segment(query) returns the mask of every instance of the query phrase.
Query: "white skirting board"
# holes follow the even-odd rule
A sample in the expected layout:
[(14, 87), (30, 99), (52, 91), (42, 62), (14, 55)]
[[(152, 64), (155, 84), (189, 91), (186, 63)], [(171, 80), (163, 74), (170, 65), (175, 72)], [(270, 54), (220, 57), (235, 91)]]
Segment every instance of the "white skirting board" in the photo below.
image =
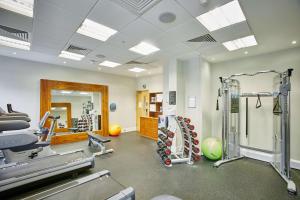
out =
[[(241, 155), (243, 155), (250, 158), (267, 162), (271, 162), (273, 159), (273, 155), (269, 153), (257, 151), (255, 150), (243, 148), (241, 148), (240, 151), (241, 151)], [(300, 170), (300, 161), (292, 159), (291, 158), (290, 166), (291, 164), (291, 168), (297, 169)]]
[(135, 128), (137, 127), (127, 127), (129, 128), (124, 128), (122, 129), (122, 133), (130, 132), (138, 130)]

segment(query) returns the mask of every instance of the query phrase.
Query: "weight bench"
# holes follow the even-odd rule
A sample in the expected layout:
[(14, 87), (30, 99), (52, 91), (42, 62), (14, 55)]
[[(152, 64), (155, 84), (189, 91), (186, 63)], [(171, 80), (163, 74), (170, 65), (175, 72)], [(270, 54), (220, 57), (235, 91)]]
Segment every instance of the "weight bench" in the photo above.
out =
[(99, 148), (100, 150), (100, 151), (93, 154), (95, 156), (100, 156), (104, 154), (111, 153), (115, 150), (111, 149), (106, 149), (105, 144), (106, 143), (111, 142), (111, 140), (94, 133), (88, 132), (88, 137), (89, 141), (88, 146), (91, 146), (95, 148)]

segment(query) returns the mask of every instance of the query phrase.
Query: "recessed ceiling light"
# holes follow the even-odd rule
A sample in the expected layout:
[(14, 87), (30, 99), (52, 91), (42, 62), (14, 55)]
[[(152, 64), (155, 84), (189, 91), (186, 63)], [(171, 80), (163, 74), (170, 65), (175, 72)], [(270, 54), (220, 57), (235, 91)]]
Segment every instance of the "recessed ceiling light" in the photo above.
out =
[(290, 43), (295, 44), (298, 42), (295, 40)]
[(14, 52), (11, 54), (15, 55), (18, 53)]
[(67, 110), (67, 108), (65, 107), (61, 107), (61, 110)]
[(122, 64), (120, 64), (115, 62), (107, 61), (103, 61), (103, 62), (99, 64), (99, 65), (113, 68), (118, 66)]
[(76, 32), (98, 40), (105, 41), (110, 37), (116, 33), (117, 33), (117, 31), (108, 27), (93, 21), (88, 19), (85, 19), (81, 26)]
[(0, 44), (6, 46), (10, 47), (17, 48), (25, 50), (30, 50), (30, 45), (32, 45), (28, 42), (20, 40), (13, 39), (8, 37), (0, 36)]
[(145, 42), (140, 42), (139, 44), (129, 49), (131, 51), (144, 55), (148, 55), (155, 52), (160, 50), (160, 49), (152, 45)]
[(79, 61), (83, 59), (85, 56), (80, 54), (68, 52), (69, 51), (61, 51), (61, 54), (58, 56), (61, 57), (65, 58)]
[(86, 92), (80, 92), (81, 95), (88, 95), (90, 93)]
[(51, 110), (56, 110), (56, 108), (55, 107), (51, 107)]
[(249, 36), (241, 38), (235, 40), (229, 41), (222, 43), (229, 51), (231, 51), (243, 48), (257, 45), (257, 42), (254, 36), (255, 35), (250, 35), (252, 36)]
[(220, 29), (246, 20), (246, 19), (240, 6), (238, 0), (234, 0), (222, 6), (216, 8), (197, 17), (195, 18), (199, 21), (210, 31), (212, 31)]
[(145, 69), (136, 67), (132, 68), (127, 70), (138, 73), (145, 71)]
[(65, 61), (62, 63), (66, 64), (68, 62)]
[(4, 9), (24, 15), (29, 17), (33, 17), (33, 10), (34, 0), (1, 0), (0, 3), (0, 7)]
[(59, 93), (64, 94), (71, 94), (73, 92), (71, 91), (62, 91)]

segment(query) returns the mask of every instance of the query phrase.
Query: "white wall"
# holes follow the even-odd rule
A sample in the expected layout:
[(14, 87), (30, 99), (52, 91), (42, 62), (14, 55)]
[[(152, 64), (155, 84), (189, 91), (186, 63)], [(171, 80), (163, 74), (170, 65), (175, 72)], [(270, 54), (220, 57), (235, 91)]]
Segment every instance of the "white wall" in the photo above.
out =
[(136, 85), (136, 80), (133, 78), (125, 77), (96, 72), (81, 70), (42, 63), (28, 61), (5, 57), (0, 56), (0, 106), (6, 110), (6, 104), (10, 102), (15, 110), (17, 110), (28, 113), (32, 120), (32, 127), (35, 128), (39, 120), (40, 100), (40, 79), (46, 79), (87, 83), (109, 85), (109, 102), (114, 102), (117, 104), (117, 108), (116, 112), (110, 112), (109, 115), (110, 123), (119, 123), (124, 128), (132, 128), (136, 127), (135, 117)]
[[(211, 79), (212, 88), (210, 92), (212, 99), (211, 109), (212, 117), (211, 130), (212, 128), (212, 134), (221, 137), (221, 112), (215, 110), (215, 103), (217, 95), (217, 90), (220, 86), (219, 76), (226, 76), (237, 73), (246, 72), (254, 72), (264, 70), (272, 69), (280, 71), (284, 71), (288, 68), (295, 68), (291, 80), (292, 85), (291, 98), (291, 158), (293, 159), (300, 160), (300, 152), (299, 148), (300, 144), (300, 125), (299, 121), (300, 117), (300, 48), (295, 48), (287, 50), (271, 53), (232, 61), (213, 64), (211, 70), (212, 74)], [(245, 131), (245, 125), (244, 118), (241, 118), (242, 124), (241, 130), (242, 138), (242, 144), (268, 150), (272, 150), (272, 131), (273, 125), (272, 104), (272, 100), (262, 99), (263, 108), (259, 109), (255, 109), (256, 98), (249, 100), (249, 112), (250, 117), (249, 122), (249, 140), (247, 140), (244, 133)], [(260, 75), (259, 77), (249, 78), (240, 78), (241, 84), (241, 92), (264, 91), (273, 91), (273, 75)], [(244, 104), (242, 104), (242, 111), (241, 116), (244, 116)]]
[[(163, 92), (163, 76), (162, 74), (159, 74), (155, 75), (149, 76), (137, 78), (137, 90), (149, 90), (150, 94), (152, 92)], [(146, 88), (143, 88), (143, 85), (146, 85)]]
[[(164, 106), (164, 115), (172, 114), (181, 115), (185, 117), (191, 118), (192, 124), (195, 125), (195, 129), (199, 134), (198, 139), (203, 140), (201, 139), (211, 135), (210, 106), (210, 67), (208, 63), (204, 60), (199, 57), (196, 57), (185, 60), (176, 60), (178, 61), (170, 60), (168, 64), (169, 65), (165, 65), (164, 72), (164, 78), (168, 80), (164, 86), (164, 91), (167, 95), (169, 91), (176, 90), (176, 106), (172, 106), (168, 105), (168, 100)], [(196, 107), (191, 108), (188, 104), (189, 97), (195, 97), (196, 101)]]

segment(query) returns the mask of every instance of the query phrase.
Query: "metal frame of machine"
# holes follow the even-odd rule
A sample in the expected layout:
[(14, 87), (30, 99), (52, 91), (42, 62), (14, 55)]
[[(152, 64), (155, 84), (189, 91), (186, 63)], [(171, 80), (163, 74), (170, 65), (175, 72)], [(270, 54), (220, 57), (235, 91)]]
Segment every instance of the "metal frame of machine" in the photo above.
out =
[[(274, 160), (270, 163), (287, 184), (287, 188), (290, 193), (296, 194), (297, 191), (295, 183), (291, 180), (290, 169), (290, 96), (291, 86), (290, 79), (293, 69), (289, 69), (283, 72), (279, 72), (274, 70), (261, 71), (251, 74), (247, 73), (235, 74), (228, 77), (219, 77), (222, 85), (221, 90), (219, 90), (219, 96), (222, 96), (222, 100), (223, 104), (222, 109), (222, 160), (216, 162), (213, 166), (218, 167), (222, 164), (243, 158), (243, 157), (240, 153), (240, 98), (243, 97), (272, 97), (276, 103), (273, 109), (273, 120), (277, 119), (280, 123), (277, 128), (273, 126), (274, 137), (273, 146)], [(244, 93), (240, 93), (240, 85), (239, 81), (233, 78), (244, 76), (255, 76), (261, 74), (268, 74), (270, 73), (274, 73), (279, 76), (279, 82), (276, 83), (280, 87), (274, 92)], [(279, 111), (274, 111), (277, 104)], [(246, 130), (248, 125), (246, 116)]]

